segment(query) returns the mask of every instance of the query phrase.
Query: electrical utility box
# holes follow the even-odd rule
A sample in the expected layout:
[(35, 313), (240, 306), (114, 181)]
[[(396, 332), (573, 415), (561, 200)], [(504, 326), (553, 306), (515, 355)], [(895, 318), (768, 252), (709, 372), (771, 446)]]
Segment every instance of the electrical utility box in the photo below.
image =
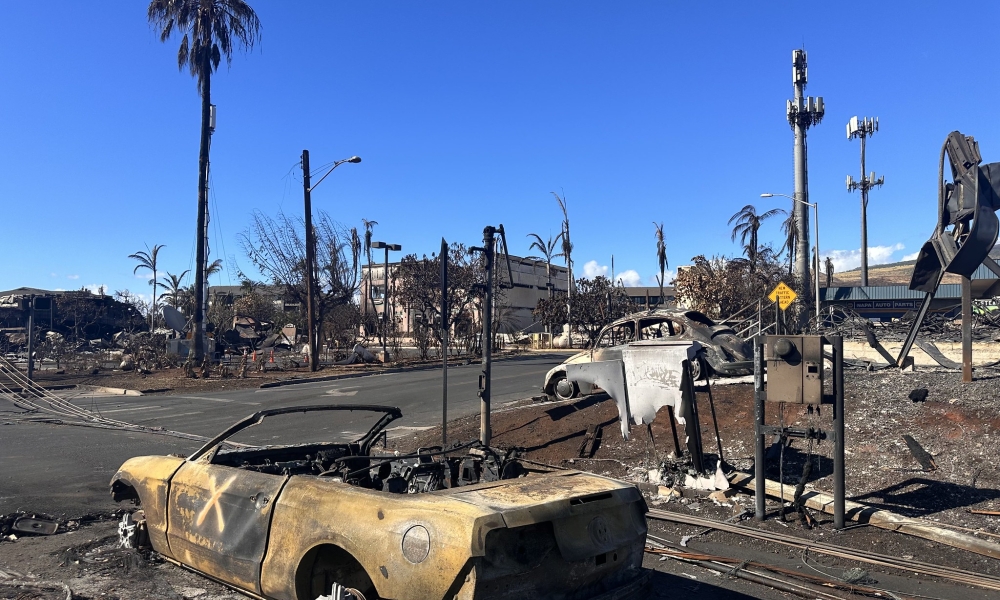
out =
[(767, 401), (807, 404), (821, 404), (823, 400), (823, 336), (815, 335), (770, 335), (765, 337), (765, 355), (767, 376), (766, 397)]

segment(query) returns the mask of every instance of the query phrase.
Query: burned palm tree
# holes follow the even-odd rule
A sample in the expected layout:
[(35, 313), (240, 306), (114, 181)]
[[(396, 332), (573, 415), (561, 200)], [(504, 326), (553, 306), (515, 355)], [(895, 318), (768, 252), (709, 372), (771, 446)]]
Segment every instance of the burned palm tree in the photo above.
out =
[(735, 242), (738, 236), (744, 249), (744, 253), (748, 259), (751, 273), (755, 270), (759, 251), (758, 231), (763, 221), (771, 217), (786, 212), (781, 209), (773, 209), (761, 214), (757, 213), (754, 205), (748, 204), (730, 218), (727, 224), (734, 225), (731, 238)]
[(552, 195), (556, 198), (564, 217), (562, 225), (561, 240), (562, 255), (565, 260), (567, 268), (567, 301), (566, 305), (567, 315), (567, 346), (572, 349), (572, 335), (571, 302), (573, 282), (573, 275), (571, 254), (573, 247), (570, 237), (570, 227), (567, 204), (565, 196), (561, 197), (553, 191)]
[(654, 235), (657, 242), (657, 257), (659, 269), (659, 275), (657, 279), (659, 285), (660, 305), (662, 306), (664, 302), (664, 294), (663, 290), (665, 275), (665, 271), (668, 266), (663, 228), (664, 226), (662, 222), (658, 224), (653, 222), (655, 229)]
[(542, 255), (546, 262), (546, 270), (548, 294), (551, 300), (553, 293), (553, 288), (551, 272), (551, 266), (553, 258), (557, 256), (556, 249), (562, 237), (562, 233), (553, 238), (550, 234), (547, 241), (542, 239), (541, 236), (535, 233), (530, 233), (527, 237), (534, 239), (529, 247), (529, 251), (537, 249)]
[(184, 289), (182, 285), (183, 278), (191, 271), (186, 270), (178, 276), (167, 272), (161, 283), (167, 291), (162, 295), (168, 298), (171, 306), (176, 309), (181, 305)]
[(177, 57), (179, 70), (187, 66), (192, 76), (196, 77), (198, 90), (202, 100), (199, 163), (195, 290), (194, 323), (194, 359), (200, 361), (204, 353), (202, 333), (204, 329), (204, 314), (203, 307), (206, 260), (205, 231), (208, 205), (207, 188), (208, 181), (210, 137), (212, 130), (211, 77), (220, 64), (223, 56), (229, 64), (235, 46), (251, 49), (259, 39), (260, 25), (257, 15), (244, 0), (151, 0), (147, 10), (147, 17), (150, 24), (159, 30), (161, 43), (167, 41), (175, 30), (183, 34)]
[(150, 330), (152, 333), (156, 311), (157, 290), (158, 254), (164, 245), (154, 245), (151, 250), (146, 245), (146, 250), (131, 254), (128, 258), (135, 259), (138, 263), (134, 269), (134, 275), (140, 269), (144, 269), (150, 271), (152, 276), (148, 283), (153, 287), (152, 301), (150, 308)]
[(366, 336), (368, 327), (367, 317), (369, 303), (374, 308), (374, 292), (372, 288), (373, 281), (372, 274), (372, 245), (373, 227), (379, 223), (373, 220), (361, 219), (365, 229), (363, 246), (365, 255), (367, 259), (367, 268), (365, 287), (367, 291), (367, 297), (363, 305), (362, 313), (366, 319), (365, 322)]
[(782, 246), (779, 250), (779, 254), (787, 251), (788, 255), (788, 272), (790, 276), (793, 271), (793, 267), (795, 260), (798, 237), (798, 230), (795, 223), (794, 213), (787, 213), (787, 217), (782, 223), (781, 229), (784, 237), (784, 241)]

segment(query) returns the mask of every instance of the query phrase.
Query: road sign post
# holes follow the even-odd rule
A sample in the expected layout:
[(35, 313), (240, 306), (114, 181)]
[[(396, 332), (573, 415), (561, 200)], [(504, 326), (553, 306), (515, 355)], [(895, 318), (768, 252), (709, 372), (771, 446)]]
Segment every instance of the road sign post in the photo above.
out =
[(786, 310), (794, 301), (797, 297), (797, 294), (788, 286), (784, 282), (780, 282), (769, 295), (768, 298), (773, 302), (777, 302), (781, 310)]

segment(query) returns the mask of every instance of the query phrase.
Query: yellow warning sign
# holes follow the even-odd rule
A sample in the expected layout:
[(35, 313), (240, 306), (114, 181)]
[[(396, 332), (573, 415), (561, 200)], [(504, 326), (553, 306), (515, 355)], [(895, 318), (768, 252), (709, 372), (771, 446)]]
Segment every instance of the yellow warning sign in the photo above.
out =
[(781, 310), (786, 310), (797, 297), (797, 294), (783, 282), (780, 282), (769, 295), (768, 298), (773, 302), (777, 302)]

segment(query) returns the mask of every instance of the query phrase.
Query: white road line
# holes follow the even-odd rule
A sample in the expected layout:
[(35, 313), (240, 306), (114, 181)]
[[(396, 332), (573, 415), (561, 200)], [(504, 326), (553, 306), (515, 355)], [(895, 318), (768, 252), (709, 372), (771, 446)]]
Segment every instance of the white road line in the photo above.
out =
[(141, 406), (108, 410), (99, 409), (90, 411), (101, 414), (122, 412), (139, 411), (145, 411), (166, 410), (174, 407), (162, 407), (158, 405), (152, 406)]
[(397, 426), (395, 427), (387, 428), (386, 431), (395, 431), (399, 430), (416, 431), (422, 431), (430, 429), (436, 426)]
[(258, 405), (261, 403), (230, 399), (206, 397), (192, 396), (181, 396), (169, 396), (175, 398), (198, 400), (202, 400), (226, 403), (233, 403), (249, 405)]
[[(174, 414), (162, 415), (155, 417), (155, 419), (167, 419), (177, 417), (195, 415), (202, 414), (200, 410), (195, 412), (181, 413)], [(148, 421), (153, 419), (145, 419), (142, 421)]]

